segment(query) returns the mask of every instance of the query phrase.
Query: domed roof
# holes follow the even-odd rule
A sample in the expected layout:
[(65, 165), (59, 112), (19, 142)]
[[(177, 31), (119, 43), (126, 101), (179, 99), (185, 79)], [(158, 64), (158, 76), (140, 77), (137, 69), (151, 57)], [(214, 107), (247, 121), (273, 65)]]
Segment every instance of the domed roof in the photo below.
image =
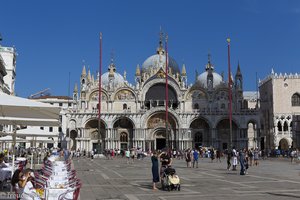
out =
[[(206, 89), (207, 87), (207, 83), (208, 71), (206, 71), (204, 72), (197, 77), (197, 82), (200, 82), (202, 86), (203, 85)], [(211, 72), (213, 77), (213, 88), (221, 84), (223, 79), (222, 76), (215, 72)]]
[[(158, 69), (160, 68), (165, 69), (166, 61), (166, 55), (165, 57), (164, 53), (159, 53), (154, 55), (153, 55), (147, 58), (142, 65), (142, 70), (141, 68), (142, 73), (150, 72), (151, 70), (151, 68)], [(171, 68), (172, 74), (176, 74), (178, 71), (179, 75), (180, 73), (179, 67), (177, 63), (174, 59), (169, 56), (168, 59), (168, 67)]]
[(108, 86), (109, 82), (109, 77), (114, 77), (114, 85), (122, 85), (125, 81), (122, 75), (117, 72), (116, 73), (116, 68), (114, 63), (112, 62), (114, 61), (112, 61), (108, 68), (109, 71), (104, 73), (101, 77), (101, 81), (103, 85)]

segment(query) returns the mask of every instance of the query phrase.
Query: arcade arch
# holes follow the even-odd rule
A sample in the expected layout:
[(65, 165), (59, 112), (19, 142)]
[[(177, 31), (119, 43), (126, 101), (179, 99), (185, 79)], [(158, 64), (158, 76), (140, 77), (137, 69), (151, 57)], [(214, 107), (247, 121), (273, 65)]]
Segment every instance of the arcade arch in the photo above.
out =
[(134, 123), (129, 118), (125, 117), (120, 117), (122, 118), (117, 118), (115, 122), (113, 124), (113, 129), (109, 148), (118, 148), (124, 150), (128, 148), (132, 148), (136, 146), (133, 145)]
[(106, 125), (102, 119), (100, 122), (100, 133), (99, 135), (98, 119), (92, 119), (88, 121), (87, 121), (85, 125), (85, 131), (84, 133), (85, 137), (89, 137), (90, 139), (90, 144), (88, 145), (92, 146), (92, 149), (97, 151), (96, 152), (96, 153), (101, 151), (103, 147), (104, 150), (105, 148), (105, 142), (106, 129)]
[[(230, 146), (230, 126), (229, 119), (224, 119), (218, 122), (216, 127), (217, 143), (218, 148), (222, 150), (228, 149)], [(242, 141), (239, 141), (240, 137), (238, 135), (238, 127), (236, 123), (232, 120), (232, 147), (241, 148), (247, 147), (245, 146), (248, 144), (244, 144), (240, 143)]]
[(192, 135), (193, 141), (193, 148), (200, 148), (200, 146), (209, 146), (209, 132), (210, 128), (209, 125), (205, 119), (201, 118), (195, 118), (190, 125), (190, 130)]

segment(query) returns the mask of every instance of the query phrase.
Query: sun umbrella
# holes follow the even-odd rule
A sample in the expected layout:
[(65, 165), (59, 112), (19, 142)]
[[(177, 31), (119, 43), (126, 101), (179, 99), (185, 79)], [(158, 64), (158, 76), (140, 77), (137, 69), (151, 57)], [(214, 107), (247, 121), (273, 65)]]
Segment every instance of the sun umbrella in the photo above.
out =
[[(10, 143), (13, 142), (13, 138), (12, 135), (6, 135), (8, 136), (0, 137), (0, 142), (6, 142)], [(27, 140), (22, 138), (16, 137), (16, 142), (29, 142)]]
[[(15, 125), (13, 126), (21, 125), (44, 126), (59, 126), (59, 116), (60, 108), (52, 105), (43, 103), (28, 99), (18, 97), (14, 96), (8, 95), (0, 91), (0, 124)], [(13, 152), (15, 151), (16, 128), (14, 128), (13, 141)], [(13, 153), (13, 164), (14, 162), (14, 152)]]
[(58, 123), (60, 108), (49, 104), (43, 103), (28, 99), (18, 97), (5, 94), (5, 93), (0, 92), (0, 124), (17, 125), (48, 126), (58, 126)]

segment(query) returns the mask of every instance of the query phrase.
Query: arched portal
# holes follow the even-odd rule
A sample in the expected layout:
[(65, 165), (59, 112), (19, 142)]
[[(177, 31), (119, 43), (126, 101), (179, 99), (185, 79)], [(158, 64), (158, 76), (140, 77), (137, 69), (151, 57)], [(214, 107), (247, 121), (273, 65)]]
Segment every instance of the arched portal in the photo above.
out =
[(286, 151), (290, 148), (289, 147), (287, 139), (284, 138), (280, 140), (279, 143), (278, 149)]
[(76, 150), (77, 148), (77, 143), (76, 139), (78, 136), (78, 134), (76, 130), (71, 130), (70, 133), (70, 137), (71, 141), (70, 148), (72, 150)]
[(101, 119), (100, 124), (100, 133), (99, 130), (98, 123), (98, 119), (90, 119), (85, 125), (85, 135), (90, 138), (91, 144), (90, 143), (92, 149), (98, 153), (105, 149), (105, 142), (104, 144), (105, 138), (106, 126), (104, 122)]
[(178, 148), (178, 138), (176, 137), (177, 127), (177, 123), (174, 117), (170, 113), (169, 116), (167, 126), (168, 127), (166, 130), (166, 126), (165, 113), (163, 112), (153, 114), (148, 120), (147, 123), (147, 127), (149, 130), (152, 136), (149, 141), (146, 142), (148, 148), (151, 149), (162, 149), (166, 147), (171, 148)]
[[(121, 117), (116, 120), (113, 125), (113, 136), (114, 137), (110, 138), (109, 144), (109, 148), (115, 148), (124, 149), (131, 148), (135, 147), (133, 143), (133, 133), (134, 125), (132, 121), (129, 118), (125, 117)], [(118, 141), (119, 141), (119, 143), (115, 142)]]
[(209, 141), (209, 125), (205, 120), (201, 118), (197, 118), (191, 123), (190, 128), (193, 140), (193, 147), (198, 149), (201, 146), (210, 146)]
[(166, 131), (162, 129), (158, 130), (157, 129), (157, 133), (156, 131), (154, 138), (155, 136), (155, 149), (160, 150), (164, 149), (165, 148), (167, 143), (166, 136)]
[[(216, 127), (217, 137), (217, 148), (224, 150), (228, 149), (230, 146), (231, 145), (231, 147), (241, 148), (245, 148), (246, 146), (245, 144), (241, 144), (238, 138), (237, 132), (238, 134), (238, 128), (235, 122), (233, 120), (232, 123), (232, 139), (230, 142), (230, 126), (229, 119), (223, 119), (218, 123)], [(231, 144), (230, 143), (231, 141)]]
[(120, 148), (121, 150), (125, 150), (128, 149), (128, 133), (126, 132), (121, 132), (120, 137)]

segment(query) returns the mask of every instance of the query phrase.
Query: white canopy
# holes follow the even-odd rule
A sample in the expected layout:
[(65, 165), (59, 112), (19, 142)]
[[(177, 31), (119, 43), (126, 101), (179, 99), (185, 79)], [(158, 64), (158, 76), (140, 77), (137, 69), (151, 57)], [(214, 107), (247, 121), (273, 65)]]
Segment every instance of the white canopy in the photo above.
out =
[(57, 132), (51, 132), (43, 130), (37, 129), (19, 129), (21, 130), (17, 130), (16, 135), (19, 136), (37, 137), (58, 137), (59, 133)]
[[(59, 126), (59, 118), (60, 108), (47, 104), (23, 98), (13, 96), (0, 92), (0, 124), (15, 125), (21, 125), (44, 126)], [(14, 147), (16, 142), (16, 129), (14, 129), (14, 133), (12, 138)], [(13, 152), (13, 156), (12, 163), (14, 163), (15, 159), (15, 152)], [(12, 170), (14, 172), (14, 164)], [(15, 148), (12, 149), (15, 151)]]
[(44, 126), (59, 126), (59, 120), (58, 122), (59, 116), (60, 108), (49, 104), (43, 103), (28, 99), (18, 97), (5, 94), (5, 93), (0, 92), (0, 124), (17, 125), (21, 125)]
[[(13, 142), (13, 138), (12, 135), (6, 135), (8, 136), (0, 137), (0, 142)], [(25, 139), (16, 137), (16, 142), (29, 142)]]

